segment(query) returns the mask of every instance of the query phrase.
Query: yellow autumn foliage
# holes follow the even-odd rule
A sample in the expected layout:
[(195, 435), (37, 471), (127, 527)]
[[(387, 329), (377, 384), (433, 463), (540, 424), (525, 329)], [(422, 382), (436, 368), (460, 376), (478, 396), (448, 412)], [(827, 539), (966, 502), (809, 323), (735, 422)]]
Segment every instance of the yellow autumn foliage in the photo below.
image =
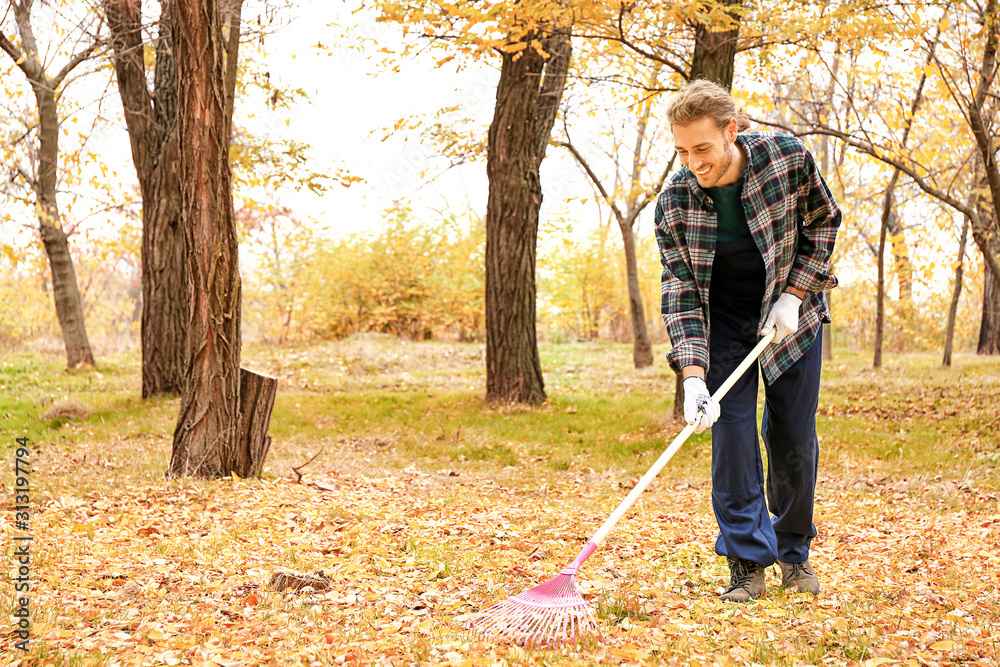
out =
[(484, 302), (483, 257), (485, 234), (481, 221), (449, 218), (422, 225), (413, 224), (408, 208), (399, 207), (389, 212), (389, 220), (382, 231), (335, 240), (310, 238), (310, 247), (303, 252), (301, 261), (284, 276), (273, 276), (274, 264), (263, 263), (260, 274), (247, 276), (244, 311), (248, 329), (267, 340), (338, 338), (361, 332), (379, 332), (415, 339), (443, 338), (461, 340), (481, 340), (484, 332)]
[[(575, 232), (572, 225), (557, 223), (544, 229), (538, 257), (539, 274), (538, 287), (539, 332), (542, 336), (554, 340), (603, 338), (623, 342), (632, 340), (632, 329), (625, 262), (620, 232), (612, 226)], [(665, 340), (665, 332), (659, 315), (660, 269), (651, 227), (641, 228), (635, 239), (639, 278), (648, 331), (653, 340)]]

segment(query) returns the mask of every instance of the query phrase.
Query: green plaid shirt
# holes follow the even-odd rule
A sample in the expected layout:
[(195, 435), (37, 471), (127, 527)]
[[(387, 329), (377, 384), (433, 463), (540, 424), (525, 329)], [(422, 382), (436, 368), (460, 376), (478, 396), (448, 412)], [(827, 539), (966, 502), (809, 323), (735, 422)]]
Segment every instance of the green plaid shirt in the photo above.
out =
[[(739, 133), (736, 140), (748, 156), (742, 200), (752, 237), (763, 257), (766, 270), (765, 294), (761, 307), (761, 323), (787, 285), (807, 292), (800, 310), (799, 330), (778, 344), (767, 346), (759, 361), (769, 384), (810, 349), (822, 324), (830, 319), (824, 291), (838, 285), (837, 277), (827, 272), (841, 218), (839, 207), (819, 173), (814, 160), (801, 141), (792, 136), (760, 132)], [(716, 244), (716, 214), (711, 200), (686, 166), (672, 176), (658, 198), (655, 214), (655, 233), (662, 263), (661, 312), (673, 347), (666, 357), (676, 373), (689, 364), (709, 368), (709, 291)]]

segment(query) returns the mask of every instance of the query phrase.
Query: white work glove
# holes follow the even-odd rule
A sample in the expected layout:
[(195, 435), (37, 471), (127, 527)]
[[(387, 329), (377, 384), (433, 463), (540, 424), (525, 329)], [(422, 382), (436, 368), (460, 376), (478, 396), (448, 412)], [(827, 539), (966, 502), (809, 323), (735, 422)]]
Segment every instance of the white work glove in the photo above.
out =
[(788, 292), (783, 292), (765, 319), (761, 334), (765, 336), (773, 329), (777, 329), (773, 343), (777, 344), (789, 335), (793, 334), (798, 330), (799, 311), (802, 300), (798, 297)]
[(684, 412), (685, 420), (688, 424), (696, 425), (694, 433), (700, 433), (712, 426), (719, 417), (721, 411), (719, 403), (711, 397), (704, 380), (696, 376), (690, 376), (683, 381), (684, 395)]

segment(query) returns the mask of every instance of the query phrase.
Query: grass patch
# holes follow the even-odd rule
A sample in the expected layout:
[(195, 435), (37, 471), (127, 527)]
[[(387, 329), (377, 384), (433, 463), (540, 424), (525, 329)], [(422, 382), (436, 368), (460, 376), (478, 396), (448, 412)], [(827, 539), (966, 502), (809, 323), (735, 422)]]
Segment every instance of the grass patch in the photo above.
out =
[[(404, 467), (414, 462), (486, 471), (539, 463), (544, 475), (610, 470), (641, 474), (682, 426), (667, 417), (672, 407), (673, 376), (663, 361), (664, 349), (656, 350), (657, 367), (640, 373), (631, 368), (630, 347), (605, 343), (544, 344), (541, 348), (549, 399), (543, 406), (513, 409), (487, 404), (483, 399), (482, 346), (433, 342), (414, 344), (387, 337), (355, 337), (346, 341), (282, 348), (250, 346), (244, 351), (244, 364), (278, 375), (280, 382), (271, 428), (275, 443), (269, 471), (282, 475), (325, 442), (330, 455), (347, 455), (366, 448), (383, 465)], [(824, 371), (818, 425), (823, 470), (832, 471), (850, 461), (862, 461), (869, 474), (895, 476), (932, 475), (970, 476), (994, 489), (1000, 486), (1000, 414), (1000, 359), (959, 354), (952, 369), (941, 369), (935, 355), (915, 354), (889, 358), (884, 369), (873, 371), (866, 356), (839, 350)], [(38, 448), (59, 445), (60, 451), (78, 454), (90, 443), (137, 443), (148, 455), (123, 457), (124, 472), (153, 465), (163, 471), (178, 407), (177, 397), (140, 399), (138, 354), (134, 350), (101, 360), (100, 370), (67, 372), (57, 357), (21, 353), (8, 356), (0, 365), (0, 410), (8, 436), (0, 446), (10, 449), (14, 434), (27, 435)], [(670, 464), (674, 475), (708, 475), (711, 439), (705, 434), (691, 438)], [(89, 413), (84, 419), (45, 419), (41, 416), (59, 401), (79, 402)]]

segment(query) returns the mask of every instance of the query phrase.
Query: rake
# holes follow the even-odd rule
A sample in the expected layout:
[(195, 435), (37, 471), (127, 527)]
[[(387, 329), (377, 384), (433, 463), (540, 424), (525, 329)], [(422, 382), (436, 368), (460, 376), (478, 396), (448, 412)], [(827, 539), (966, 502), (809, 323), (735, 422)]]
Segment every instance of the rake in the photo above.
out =
[[(596, 633), (602, 641), (603, 636), (590, 606), (578, 591), (575, 582), (575, 576), (579, 568), (594, 552), (628, 510), (694, 431), (695, 425), (689, 424), (682, 430), (587, 543), (577, 557), (556, 576), (535, 587), (478, 612), (469, 620), (465, 628), (487, 640), (518, 645), (531, 649), (555, 649), (580, 640), (586, 635)], [(754, 363), (776, 334), (773, 329), (762, 339), (726, 380), (712, 397), (719, 402), (747, 369)]]

